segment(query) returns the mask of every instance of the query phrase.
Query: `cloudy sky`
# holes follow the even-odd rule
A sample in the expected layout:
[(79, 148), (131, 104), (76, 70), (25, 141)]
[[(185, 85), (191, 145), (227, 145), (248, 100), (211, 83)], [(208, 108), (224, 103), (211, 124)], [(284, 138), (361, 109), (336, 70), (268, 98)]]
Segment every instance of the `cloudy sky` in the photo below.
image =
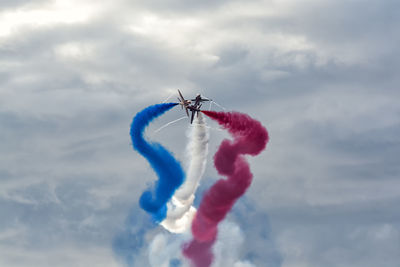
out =
[[(145, 160), (132, 150), (129, 129), (133, 115), (148, 105), (162, 102), (179, 88), (189, 97), (198, 92), (215, 100), (226, 109), (244, 112), (261, 121), (269, 131), (271, 139), (266, 151), (250, 160), (254, 177), (252, 186), (221, 227), (219, 242), (216, 246), (216, 266), (315, 267), (377, 267), (396, 267), (400, 261), (400, 106), (399, 102), (400, 62), (400, 2), (396, 0), (239, 0), (235, 1), (123, 0), (103, 1), (83, 0), (1, 0), (0, 8), (0, 266), (15, 267), (38, 266), (83, 266), (185, 266), (179, 257), (179, 246), (186, 237), (176, 237), (149, 223), (148, 215), (138, 208), (138, 195), (156, 178)], [(148, 131), (149, 137), (163, 143), (182, 160), (187, 121), (181, 121), (155, 134), (157, 127), (183, 116), (177, 107), (158, 120)], [(199, 195), (218, 178), (211, 161), (218, 144), (227, 135), (209, 120), (212, 127), (209, 162)], [(164, 248), (162, 253), (157, 252), (157, 246)]]

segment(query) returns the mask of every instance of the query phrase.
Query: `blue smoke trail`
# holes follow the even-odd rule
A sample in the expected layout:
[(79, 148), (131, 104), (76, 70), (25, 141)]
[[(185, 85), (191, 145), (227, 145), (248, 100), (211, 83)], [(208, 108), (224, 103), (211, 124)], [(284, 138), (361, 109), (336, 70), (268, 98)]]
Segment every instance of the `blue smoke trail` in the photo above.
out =
[(146, 190), (141, 196), (139, 202), (141, 208), (151, 214), (156, 222), (159, 222), (165, 219), (167, 211), (167, 203), (173, 195), (175, 191), (183, 182), (185, 177), (184, 172), (180, 164), (167, 149), (158, 143), (150, 143), (145, 140), (143, 136), (145, 128), (149, 125), (150, 122), (176, 105), (176, 103), (166, 103), (149, 106), (135, 115), (131, 126), (130, 133), (134, 149), (138, 151), (142, 156), (146, 158), (156, 173), (159, 179), (155, 184), (154, 195), (152, 190)]

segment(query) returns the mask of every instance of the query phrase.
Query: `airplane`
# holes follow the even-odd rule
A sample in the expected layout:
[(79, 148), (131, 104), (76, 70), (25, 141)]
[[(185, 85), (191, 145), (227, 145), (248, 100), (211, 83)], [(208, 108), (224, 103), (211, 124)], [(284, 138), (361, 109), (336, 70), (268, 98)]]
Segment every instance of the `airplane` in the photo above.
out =
[(197, 94), (196, 98), (191, 100), (192, 101), (196, 102), (192, 105), (196, 106), (203, 102), (209, 101), (213, 101), (211, 99), (203, 98), (202, 98), (200, 94)]
[[(178, 97), (179, 103), (181, 105), (182, 109), (185, 108), (186, 113), (189, 118), (189, 110), (192, 112), (191, 117), (190, 123), (192, 124), (192, 121), (193, 123), (195, 113), (197, 112), (197, 117), (201, 110), (202, 102), (211, 101), (213, 101), (211, 99), (203, 98), (198, 93), (195, 99), (186, 100), (183, 96), (179, 89), (178, 91), (180, 97)], [(194, 102), (193, 104), (191, 103)]]
[(179, 98), (178, 96), (179, 106), (180, 104), (182, 109), (185, 108), (186, 113), (189, 118), (188, 106), (189, 107), (191, 103), (191, 100), (186, 100), (183, 96), (179, 89), (178, 88)]
[(197, 112), (197, 117), (198, 115), (201, 110), (200, 107), (201, 109), (202, 104), (199, 104), (196, 108), (194, 105), (188, 106), (188, 109), (192, 112), (191, 117), (190, 123), (192, 124), (193, 122), (195, 113)]

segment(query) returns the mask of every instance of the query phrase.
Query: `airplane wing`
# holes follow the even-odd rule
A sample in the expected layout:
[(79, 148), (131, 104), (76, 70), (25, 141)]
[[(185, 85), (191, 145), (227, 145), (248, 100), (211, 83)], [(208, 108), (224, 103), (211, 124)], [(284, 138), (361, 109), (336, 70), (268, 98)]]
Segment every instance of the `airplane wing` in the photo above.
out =
[(178, 88), (178, 92), (182, 100), (183, 102), (184, 100), (184, 98), (182, 94)]
[[(202, 104), (200, 102), (198, 109), (201, 110), (201, 108)], [(199, 112), (197, 112), (197, 116), (199, 116)]]
[(197, 116), (198, 117), (199, 116), (199, 112), (201, 109), (202, 104), (200, 103), (198, 107)]
[[(180, 98), (179, 97), (177, 98), (179, 102), (182, 102)], [(181, 109), (183, 109), (183, 105), (179, 103), (181, 107)]]
[(200, 103), (200, 102), (211, 101), (211, 99), (203, 98), (199, 99), (191, 99), (191, 101), (196, 101)]
[(194, 114), (197, 112), (194, 110), (192, 110), (191, 121), (191, 125), (194, 119)]
[(185, 107), (185, 110), (188, 117), (189, 117), (189, 114), (188, 109), (189, 108)]

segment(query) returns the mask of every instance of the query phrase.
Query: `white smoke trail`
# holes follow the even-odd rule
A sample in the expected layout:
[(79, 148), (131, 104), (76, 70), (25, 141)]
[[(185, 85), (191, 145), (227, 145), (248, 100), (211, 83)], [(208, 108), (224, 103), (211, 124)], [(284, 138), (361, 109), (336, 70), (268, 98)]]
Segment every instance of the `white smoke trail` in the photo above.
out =
[(215, 104), (219, 107), (225, 111), (227, 109), (225, 108), (216, 102), (214, 101), (210, 101)]
[[(213, 252), (215, 257), (211, 267), (255, 267), (257, 266), (247, 260), (240, 260), (243, 256), (242, 249), (245, 242), (245, 235), (238, 225), (229, 221), (223, 221), (219, 227), (219, 231), (218, 238), (213, 248)], [(187, 267), (192, 266), (188, 260), (181, 254), (181, 245), (189, 241), (191, 238), (191, 233), (188, 232), (183, 234), (177, 235), (165, 233), (158, 233), (151, 241), (147, 251), (148, 261), (151, 267), (167, 267), (174, 266)], [(171, 263), (175, 261), (180, 263), (172, 265)]]
[[(149, 246), (148, 251), (148, 261), (151, 267), (170, 267), (172, 266), (189, 267), (190, 263), (185, 259), (181, 253), (181, 248), (182, 244), (190, 238), (190, 234), (177, 235), (173, 235), (165, 233), (158, 233), (152, 240)], [(180, 263), (172, 264), (174, 261)]]
[(158, 132), (172, 124), (177, 122), (188, 117), (185, 116), (183, 117), (182, 117), (167, 123), (162, 126), (156, 130), (155, 129), (154, 133), (158, 133)]
[(182, 233), (189, 229), (196, 210), (192, 205), (195, 197), (195, 193), (199, 184), (199, 182), (204, 173), (205, 169), (208, 151), (209, 131), (204, 118), (200, 112), (193, 122), (189, 136), (189, 142), (187, 146), (187, 153), (190, 161), (185, 182), (175, 193), (171, 200), (167, 205), (167, 216), (161, 223), (162, 226), (169, 231), (175, 233)]

